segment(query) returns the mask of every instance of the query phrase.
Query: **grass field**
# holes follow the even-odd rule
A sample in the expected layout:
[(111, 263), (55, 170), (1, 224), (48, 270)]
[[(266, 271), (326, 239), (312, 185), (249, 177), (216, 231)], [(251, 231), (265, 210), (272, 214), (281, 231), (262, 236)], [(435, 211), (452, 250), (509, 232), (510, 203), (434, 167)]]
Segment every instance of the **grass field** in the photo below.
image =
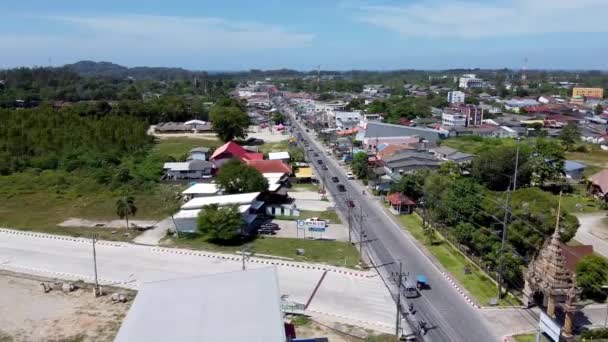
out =
[(259, 152), (263, 153), (276, 152), (281, 152), (286, 151), (288, 150), (289, 144), (287, 140), (283, 140), (285, 141), (273, 142), (267, 142), (259, 146)]
[[(295, 261), (321, 263), (335, 266), (348, 267), (354, 268), (360, 261), (358, 252), (355, 247), (346, 242), (332, 241), (266, 237), (261, 236), (245, 244), (251, 246), (254, 253), (259, 254), (291, 258)], [(238, 251), (244, 246), (239, 244), (227, 246), (223, 246), (212, 243), (201, 237), (169, 237), (162, 241), (165, 246), (186, 248), (227, 253), (233, 253)], [(305, 250), (304, 256), (296, 256), (296, 249), (301, 248)]]
[[(432, 245), (429, 243), (428, 238), (423, 231), (421, 218), (416, 214), (410, 215), (403, 215), (399, 217), (401, 221), (406, 228), (417, 240), (422, 242), (425, 246), (438, 260), (442, 265), (482, 306), (489, 306), (490, 299), (497, 297), (497, 285), (491, 280), (473, 264), (466, 259), (461, 253), (444, 240), (440, 234), (436, 234)], [(504, 306), (517, 305), (516, 298), (510, 298), (507, 300), (500, 300), (499, 305)], [(465, 275), (464, 268), (468, 266), (472, 272)]]
[(175, 158), (179, 158), (190, 151), (193, 148), (197, 147), (201, 147), (216, 148), (221, 145), (221, 141), (217, 140), (193, 138), (189, 138), (183, 137), (179, 138), (174, 138), (160, 139), (152, 152), (160, 155), (164, 155), (171, 156)]
[(479, 153), (480, 151), (488, 146), (513, 146), (517, 143), (514, 139), (506, 138), (485, 138), (469, 136), (465, 136), (463, 137), (456, 137), (447, 139), (442, 141), (441, 144), (443, 146), (447, 146), (458, 150), (462, 152), (474, 154)]
[(313, 191), (317, 192), (319, 191), (319, 187), (318, 184), (310, 183), (294, 183), (293, 182), (292, 187), (294, 190), (300, 190)]
[(584, 164), (597, 167), (598, 168), (608, 168), (608, 151), (594, 150), (589, 151), (591, 152), (566, 152), (566, 158), (569, 160), (579, 161)]

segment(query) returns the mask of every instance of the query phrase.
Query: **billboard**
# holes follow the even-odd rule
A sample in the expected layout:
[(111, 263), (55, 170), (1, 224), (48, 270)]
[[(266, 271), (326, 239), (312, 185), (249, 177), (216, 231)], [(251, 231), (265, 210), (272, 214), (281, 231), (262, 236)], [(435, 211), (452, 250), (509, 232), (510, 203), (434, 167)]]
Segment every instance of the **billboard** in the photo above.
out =
[(307, 227), (310, 231), (314, 231), (310, 229), (312, 228), (319, 229), (321, 228), (323, 229), (327, 228), (327, 222), (323, 220), (298, 220), (297, 223), (297, 228), (302, 229), (306, 229)]

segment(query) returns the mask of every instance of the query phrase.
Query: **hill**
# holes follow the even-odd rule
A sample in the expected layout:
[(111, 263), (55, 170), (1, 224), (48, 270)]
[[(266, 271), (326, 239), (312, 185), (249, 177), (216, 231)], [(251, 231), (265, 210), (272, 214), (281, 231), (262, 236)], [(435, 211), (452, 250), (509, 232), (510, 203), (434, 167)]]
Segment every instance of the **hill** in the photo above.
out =
[(188, 79), (194, 77), (206, 77), (208, 73), (200, 71), (192, 71), (180, 68), (156, 67), (134, 67), (130, 68), (109, 62), (81, 61), (75, 63), (65, 65), (66, 68), (84, 77), (95, 76), (117, 78), (124, 78), (131, 77), (137, 79), (145, 79), (162, 80), (166, 81), (178, 79)]

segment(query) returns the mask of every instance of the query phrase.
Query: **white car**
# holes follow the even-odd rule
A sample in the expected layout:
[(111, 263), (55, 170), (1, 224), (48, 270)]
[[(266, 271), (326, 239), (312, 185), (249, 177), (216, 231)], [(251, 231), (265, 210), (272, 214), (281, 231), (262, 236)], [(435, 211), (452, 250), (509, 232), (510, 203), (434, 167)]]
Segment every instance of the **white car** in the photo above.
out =
[(353, 173), (352, 172), (348, 172), (346, 173), (347, 179), (352, 180), (356, 179), (355, 178)]

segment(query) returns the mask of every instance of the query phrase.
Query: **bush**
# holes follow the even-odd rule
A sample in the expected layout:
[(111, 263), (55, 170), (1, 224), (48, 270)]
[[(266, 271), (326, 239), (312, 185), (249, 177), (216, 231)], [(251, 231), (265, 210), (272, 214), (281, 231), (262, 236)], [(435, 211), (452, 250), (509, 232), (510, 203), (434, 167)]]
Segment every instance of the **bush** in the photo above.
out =
[(583, 331), (581, 335), (582, 339), (591, 339), (604, 338), (608, 338), (608, 329), (606, 328), (599, 328), (601, 329), (587, 330)]

